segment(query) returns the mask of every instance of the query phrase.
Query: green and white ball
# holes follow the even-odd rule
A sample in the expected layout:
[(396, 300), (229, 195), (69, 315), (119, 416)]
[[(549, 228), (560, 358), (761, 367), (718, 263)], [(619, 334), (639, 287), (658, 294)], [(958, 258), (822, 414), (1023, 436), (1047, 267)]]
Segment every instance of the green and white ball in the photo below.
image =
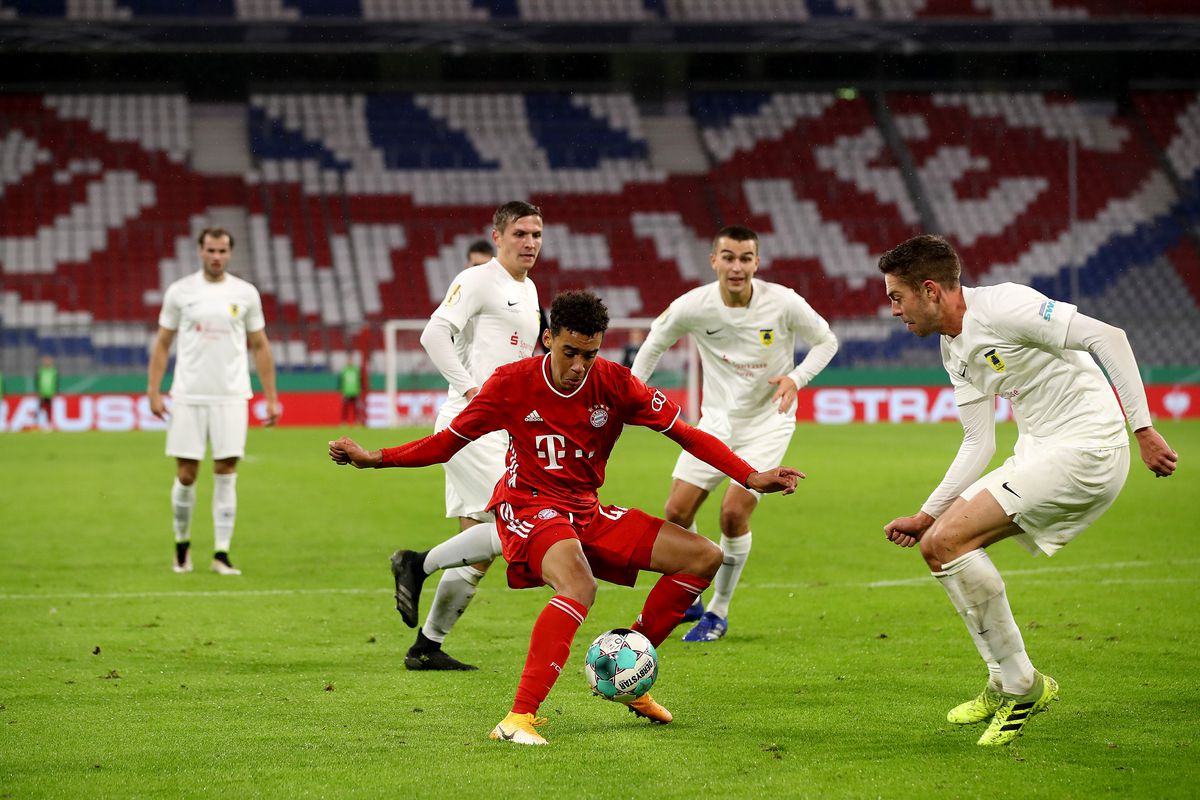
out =
[(606, 699), (626, 703), (632, 702), (650, 690), (658, 675), (658, 662), (656, 650), (649, 640), (642, 634), (627, 628), (617, 628), (602, 634), (594, 640), (586, 652), (585, 661), (585, 673), (592, 692)]

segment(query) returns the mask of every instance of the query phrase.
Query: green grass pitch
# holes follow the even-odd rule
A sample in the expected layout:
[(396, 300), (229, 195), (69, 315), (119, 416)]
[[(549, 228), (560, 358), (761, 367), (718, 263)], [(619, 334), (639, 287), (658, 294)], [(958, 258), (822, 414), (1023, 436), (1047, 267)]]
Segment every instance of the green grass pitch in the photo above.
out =
[[(1200, 791), (1197, 727), (1200, 576), (1197, 512), (1200, 423), (1165, 423), (1159, 428), (1183, 457), (1177, 476), (1157, 481), (1136, 458), (1125, 492), (1102, 520), (1053, 559), (1033, 559), (1011, 541), (992, 548), (1033, 662), (1059, 680), (1062, 698), (1010, 748), (977, 748), (978, 727), (957, 728), (944, 721), (945, 710), (978, 692), (986, 676), (963, 625), (915, 552), (885, 542), (882, 524), (916, 510), (948, 466), (962, 431), (957, 425), (800, 426), (787, 461), (810, 474), (794, 497), (766, 499), (754, 518), (754, 549), (733, 603), (729, 637), (711, 646), (664, 642), (656, 697), (675, 713), (675, 724), (655, 727), (588, 693), (581, 667), (586, 644), (603, 630), (632, 623), (653, 578), (645, 575), (636, 590), (604, 586), (574, 645), (571, 663), (543, 707), (550, 747), (526, 748), (490, 742), (485, 734), (508, 711), (534, 619), (549, 590), (511, 591), (496, 566), (446, 645), (447, 652), (482, 667), (477, 673), (407, 673), (401, 659), (413, 636), (393, 609), (387, 557), (396, 546), (426, 547), (447, 536), (440, 468), (359, 472), (328, 463), (324, 445), (336, 430), (253, 430), (239, 480), (239, 509), (233, 555), (245, 576), (223, 579), (206, 570), (211, 546), (211, 476), (204, 464), (193, 531), (196, 573), (173, 575), (168, 495), (172, 472), (161, 434), (8, 434), (0, 442), (0, 797), (721, 797), (1185, 797)], [(661, 513), (677, 448), (663, 436), (631, 428), (616, 448), (602, 500)], [(369, 446), (400, 444), (421, 431), (357, 431)], [(1015, 430), (1001, 426), (998, 460), (1010, 451)], [(704, 533), (715, 530), (716, 502), (699, 519)]]

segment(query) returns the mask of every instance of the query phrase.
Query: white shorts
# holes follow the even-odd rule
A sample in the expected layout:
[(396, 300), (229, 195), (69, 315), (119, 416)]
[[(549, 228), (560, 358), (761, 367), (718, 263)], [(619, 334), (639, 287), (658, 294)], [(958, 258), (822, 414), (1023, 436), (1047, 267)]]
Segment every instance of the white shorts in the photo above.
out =
[(983, 489), (988, 490), (1004, 510), (1024, 532), (1013, 537), (1033, 554), (1052, 555), (1101, 516), (1117, 498), (1128, 476), (1130, 460), (1129, 447), (1091, 449), (1044, 445), (1021, 448), (1000, 467), (983, 476), (961, 494), (964, 499), (970, 500)]
[[(715, 416), (702, 417), (697, 427), (721, 440), (736, 454), (757, 470), (764, 470), (779, 466), (787, 450), (796, 426), (794, 415), (774, 414), (747, 421)], [(713, 491), (728, 476), (684, 450), (680, 455), (672, 476), (709, 492)], [(757, 500), (762, 493), (748, 490)]]
[(211, 441), (213, 458), (217, 460), (244, 456), (248, 424), (248, 403), (243, 401), (229, 403), (193, 404), (173, 402), (166, 440), (166, 455), (199, 461), (204, 458), (207, 444)]
[[(495, 486), (505, 470), (505, 457), (508, 446), (508, 434), (503, 431), (495, 431), (469, 444), (443, 465), (445, 473), (445, 501), (447, 518), (466, 517), (482, 522), (492, 521), (495, 517), (487, 509)], [(440, 431), (449, 425), (454, 416), (439, 414), (434, 429)]]

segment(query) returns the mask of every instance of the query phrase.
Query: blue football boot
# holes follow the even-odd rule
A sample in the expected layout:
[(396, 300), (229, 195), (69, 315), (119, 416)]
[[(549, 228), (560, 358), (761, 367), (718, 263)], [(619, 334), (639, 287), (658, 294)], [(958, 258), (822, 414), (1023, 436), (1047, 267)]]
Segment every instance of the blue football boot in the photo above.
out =
[(728, 627), (728, 621), (712, 612), (706, 611), (700, 619), (681, 639), (686, 642), (702, 642), (715, 641), (722, 638), (726, 634)]

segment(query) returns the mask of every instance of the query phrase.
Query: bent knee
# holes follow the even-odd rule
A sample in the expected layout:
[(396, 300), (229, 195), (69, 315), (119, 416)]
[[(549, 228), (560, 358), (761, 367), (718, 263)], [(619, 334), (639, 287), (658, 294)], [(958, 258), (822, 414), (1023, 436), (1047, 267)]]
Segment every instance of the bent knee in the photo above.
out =
[(723, 561), (723, 552), (719, 546), (707, 538), (696, 536), (703, 544), (698, 549), (695, 560), (694, 574), (710, 579), (715, 576)]
[(669, 500), (664, 509), (664, 519), (684, 529), (689, 529), (694, 521), (694, 511), (680, 504), (672, 503)]
[(568, 597), (580, 603), (590, 609), (595, 601), (597, 590), (595, 578), (589, 577), (579, 577), (564, 581), (562, 586), (554, 587), (557, 593)]

